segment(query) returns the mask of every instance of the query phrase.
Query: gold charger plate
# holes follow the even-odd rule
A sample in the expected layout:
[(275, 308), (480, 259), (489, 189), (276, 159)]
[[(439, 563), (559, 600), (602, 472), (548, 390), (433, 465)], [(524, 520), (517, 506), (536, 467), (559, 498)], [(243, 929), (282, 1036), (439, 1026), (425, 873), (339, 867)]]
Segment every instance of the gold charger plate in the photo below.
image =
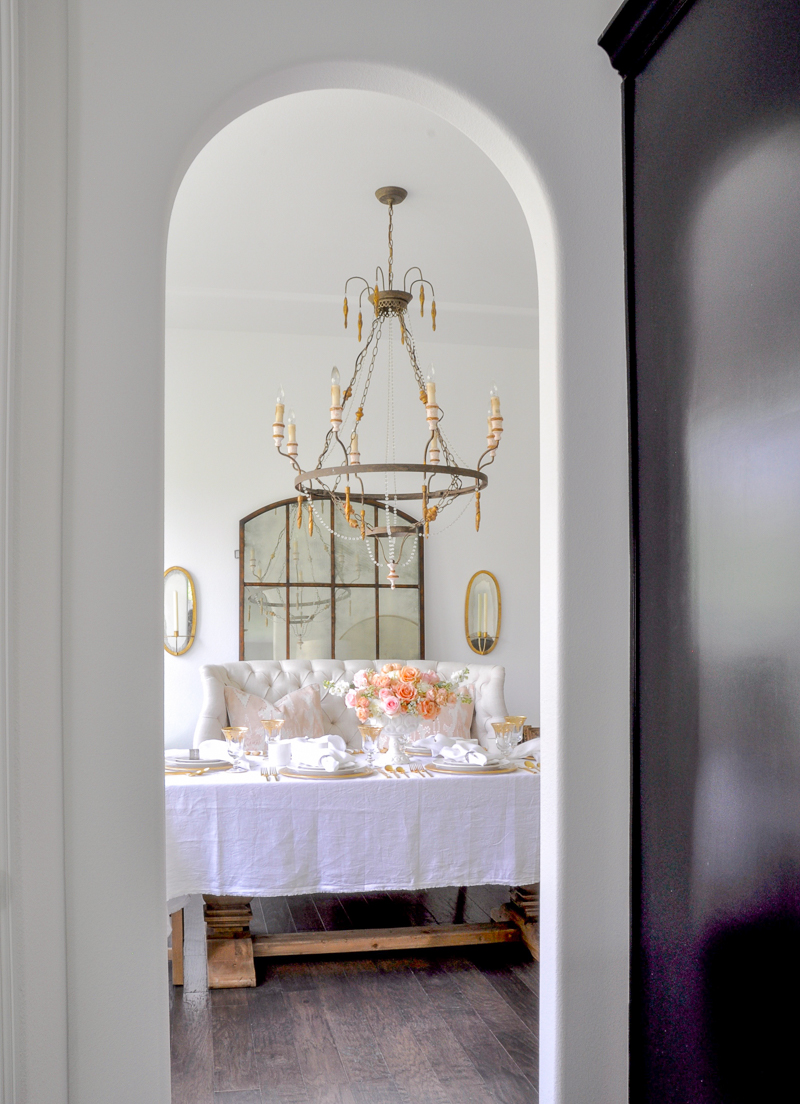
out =
[(165, 775), (187, 775), (200, 776), (209, 773), (226, 771), (232, 769), (233, 763), (204, 767), (201, 760), (197, 767), (165, 767)]
[(425, 765), (426, 769), (432, 771), (439, 773), (443, 773), (451, 776), (470, 777), (477, 775), (496, 775), (516, 772), (517, 768), (512, 765), (503, 767), (489, 768), (480, 768), (473, 770), (466, 770), (455, 768), (449, 768), (432, 762)]
[(318, 780), (319, 779), (329, 779), (338, 780), (367, 777), (375, 773), (372, 769), (365, 767), (352, 771), (343, 772), (312, 771), (305, 770), (301, 771), (289, 766), (280, 768), (279, 773), (289, 778)]

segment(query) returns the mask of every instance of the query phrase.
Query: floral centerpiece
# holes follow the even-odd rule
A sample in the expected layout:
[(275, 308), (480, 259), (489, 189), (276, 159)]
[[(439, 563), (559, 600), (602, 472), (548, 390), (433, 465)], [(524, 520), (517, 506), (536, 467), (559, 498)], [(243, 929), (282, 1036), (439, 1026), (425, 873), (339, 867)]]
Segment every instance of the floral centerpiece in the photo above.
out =
[(468, 667), (456, 672), (448, 679), (443, 679), (434, 671), (422, 671), (412, 666), (390, 663), (384, 665), (380, 671), (369, 668), (357, 671), (352, 680), (342, 679), (326, 682), (325, 686), (334, 694), (344, 697), (346, 706), (355, 710), (360, 723), (365, 724), (372, 719), (385, 726), (390, 736), (390, 752), (393, 762), (407, 762), (396, 737), (412, 732), (422, 721), (434, 721), (444, 707), (461, 702), (468, 703), (472, 700), (465, 687), (468, 676)]

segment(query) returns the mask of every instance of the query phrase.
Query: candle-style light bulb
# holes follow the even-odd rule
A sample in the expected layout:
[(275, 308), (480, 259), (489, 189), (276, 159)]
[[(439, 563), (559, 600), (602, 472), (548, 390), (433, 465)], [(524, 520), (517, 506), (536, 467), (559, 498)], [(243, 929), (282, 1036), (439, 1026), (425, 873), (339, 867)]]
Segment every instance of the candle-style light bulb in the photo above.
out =
[(433, 364), (430, 364), (428, 370), (426, 378), (427, 403), (431, 405), (436, 405), (436, 395), (435, 372)]
[(279, 385), (279, 386), (276, 398), (276, 402), (275, 423), (279, 424), (283, 422), (284, 410), (284, 400), (285, 396), (283, 387)]
[(340, 374), (338, 368), (334, 366), (331, 373), (331, 407), (341, 407)]
[(491, 415), (495, 417), (500, 417), (500, 406), (499, 391), (496, 383), (493, 384), (490, 390), (490, 399)]
[(296, 417), (294, 409), (290, 409), (288, 414), (287, 423), (287, 444), (296, 443)]
[(276, 404), (284, 404), (285, 399), (285, 395), (283, 386), (279, 384), (276, 400)]

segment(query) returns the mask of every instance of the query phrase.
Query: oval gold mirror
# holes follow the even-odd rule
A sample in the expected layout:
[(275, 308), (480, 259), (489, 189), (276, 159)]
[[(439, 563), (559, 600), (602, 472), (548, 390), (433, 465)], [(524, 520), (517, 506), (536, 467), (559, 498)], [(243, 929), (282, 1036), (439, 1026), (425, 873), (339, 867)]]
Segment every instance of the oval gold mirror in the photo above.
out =
[(181, 655), (188, 651), (194, 641), (196, 629), (197, 609), (195, 588), (192, 577), (185, 569), (176, 566), (166, 570), (164, 574), (164, 646), (166, 651), (173, 655)]
[(468, 643), (473, 652), (484, 655), (492, 651), (496, 645), (499, 637), (501, 618), (501, 600), (499, 584), (495, 576), (489, 571), (479, 571), (473, 575), (468, 585), (465, 606), (465, 630)]

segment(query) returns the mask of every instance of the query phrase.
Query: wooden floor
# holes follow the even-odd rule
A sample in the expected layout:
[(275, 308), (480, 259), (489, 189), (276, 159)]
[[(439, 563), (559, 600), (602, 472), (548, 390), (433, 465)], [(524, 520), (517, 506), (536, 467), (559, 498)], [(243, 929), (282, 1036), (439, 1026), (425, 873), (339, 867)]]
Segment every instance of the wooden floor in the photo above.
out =
[[(513, 944), (406, 955), (320, 957), (302, 960), (256, 959), (257, 988), (208, 992), (205, 979), (204, 932), (201, 901), (193, 899), (186, 911), (185, 986), (170, 989), (173, 1104), (531, 1104), (538, 1101), (538, 965), (521, 945)], [(488, 921), (488, 911), (508, 898), (508, 887), (471, 888), (460, 901), (455, 888), (413, 893), (344, 897), (321, 896), (253, 900), (253, 931), (267, 933), (439, 923)]]

